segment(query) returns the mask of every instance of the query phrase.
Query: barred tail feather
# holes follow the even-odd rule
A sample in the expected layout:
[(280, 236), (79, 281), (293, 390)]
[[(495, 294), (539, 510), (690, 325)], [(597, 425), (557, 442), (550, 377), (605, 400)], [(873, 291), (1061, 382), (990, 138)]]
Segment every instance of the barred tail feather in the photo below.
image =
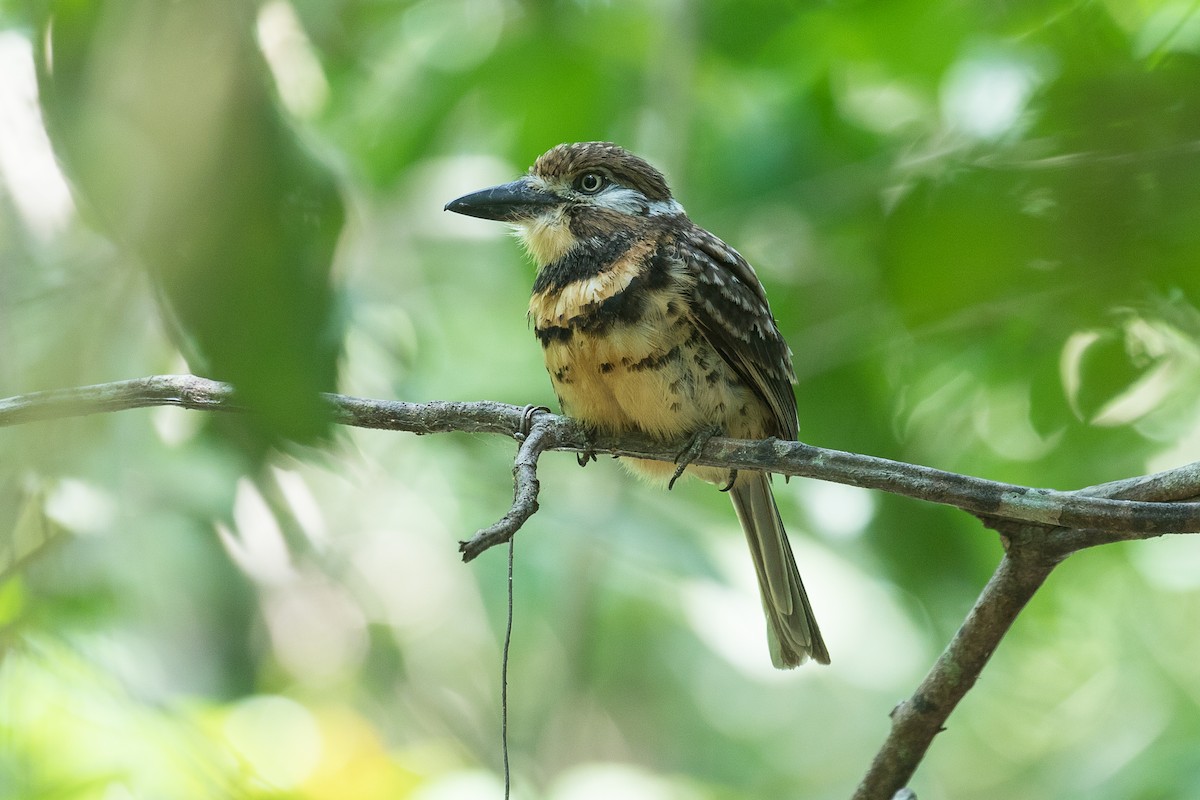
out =
[(729, 493), (746, 536), (759, 582), (767, 623), (772, 662), (778, 669), (795, 668), (810, 658), (823, 665), (830, 662), (828, 651), (819, 631), (773, 496), (768, 475), (760, 472), (740, 472), (733, 487)]

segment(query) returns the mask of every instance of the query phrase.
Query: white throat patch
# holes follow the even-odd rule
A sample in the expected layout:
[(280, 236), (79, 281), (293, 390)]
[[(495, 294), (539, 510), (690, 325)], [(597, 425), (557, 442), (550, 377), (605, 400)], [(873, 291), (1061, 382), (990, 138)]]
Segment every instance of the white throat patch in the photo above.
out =
[(525, 248), (531, 255), (539, 269), (559, 259), (574, 247), (577, 239), (570, 230), (569, 221), (561, 209), (556, 209), (529, 220), (525, 220), (514, 224), (514, 233)]

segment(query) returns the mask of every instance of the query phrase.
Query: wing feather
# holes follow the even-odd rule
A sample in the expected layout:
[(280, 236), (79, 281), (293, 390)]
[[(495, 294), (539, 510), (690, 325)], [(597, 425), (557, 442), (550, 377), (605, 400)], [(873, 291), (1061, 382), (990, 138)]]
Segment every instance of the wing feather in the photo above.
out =
[(795, 396), (792, 387), (795, 379), (791, 361), (791, 351), (779, 331), (768, 304), (764, 290), (753, 269), (743, 257), (717, 237), (697, 226), (692, 225), (680, 238), (680, 255), (694, 280), (691, 313), (698, 327), (721, 356), (764, 402), (773, 414), (778, 438), (794, 440), (799, 436)]

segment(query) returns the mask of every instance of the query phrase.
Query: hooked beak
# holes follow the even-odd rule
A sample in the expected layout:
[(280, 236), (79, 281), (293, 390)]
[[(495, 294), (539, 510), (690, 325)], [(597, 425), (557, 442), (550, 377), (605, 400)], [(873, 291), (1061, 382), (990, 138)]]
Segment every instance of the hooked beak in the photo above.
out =
[(466, 215), (486, 219), (510, 222), (535, 216), (545, 209), (560, 203), (562, 198), (535, 186), (530, 177), (526, 176), (512, 182), (484, 189), (461, 197), (446, 204), (443, 209)]

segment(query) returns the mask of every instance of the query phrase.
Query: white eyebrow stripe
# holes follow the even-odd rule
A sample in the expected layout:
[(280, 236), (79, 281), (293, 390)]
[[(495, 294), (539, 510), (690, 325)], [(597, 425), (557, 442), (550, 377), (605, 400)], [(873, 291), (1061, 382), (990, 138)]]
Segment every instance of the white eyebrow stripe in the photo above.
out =
[(649, 201), (642, 192), (617, 184), (613, 184), (595, 196), (595, 204), (624, 214), (677, 215), (685, 213), (683, 207), (673, 199)]
[(596, 195), (594, 201), (596, 205), (626, 214), (640, 214), (645, 212), (649, 204), (647, 199), (641, 192), (616, 184), (612, 184)]
[(686, 213), (682, 205), (673, 199), (653, 201), (649, 205), (649, 215), (682, 215)]

